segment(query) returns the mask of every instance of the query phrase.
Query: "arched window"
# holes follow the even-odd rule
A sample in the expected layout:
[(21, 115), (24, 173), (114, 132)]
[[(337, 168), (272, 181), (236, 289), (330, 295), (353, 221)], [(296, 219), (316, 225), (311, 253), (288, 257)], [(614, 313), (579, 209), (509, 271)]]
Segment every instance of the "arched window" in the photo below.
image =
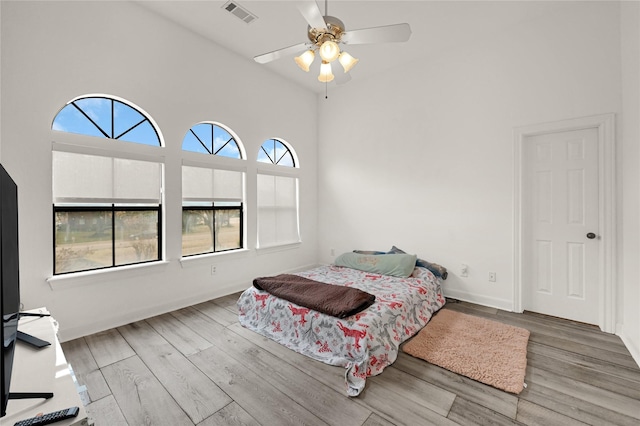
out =
[(155, 146), (162, 146), (161, 140), (155, 125), (145, 113), (124, 101), (116, 98), (101, 95), (99, 96), (85, 96), (74, 99), (61, 109), (53, 121), (52, 128), (54, 130), (112, 139)]
[(221, 161), (214, 157), (224, 157), (241, 160), (245, 157), (243, 146), (231, 130), (218, 123), (210, 122), (202, 122), (193, 126), (185, 135), (182, 146), (183, 151), (188, 151), (204, 154), (210, 154), (208, 158), (197, 159), (184, 155), (182, 169), (182, 257), (243, 249), (244, 245), (244, 180), (245, 172), (243, 163), (233, 164), (233, 161)]
[(188, 131), (183, 140), (182, 150), (221, 156), (239, 159), (243, 158), (241, 148), (235, 137), (231, 135), (230, 131), (217, 124), (209, 122), (204, 122), (195, 125)]
[(257, 178), (257, 191), (258, 247), (261, 248), (291, 244), (300, 242), (298, 192), (299, 194), (298, 163), (294, 150), (284, 141), (273, 138), (265, 141), (262, 145), (257, 157), (258, 162), (287, 167), (294, 170), (287, 170), (282, 167), (267, 166), (258, 169)]
[[(86, 95), (72, 100), (63, 107), (53, 120), (52, 130), (74, 133), (91, 137), (101, 137), (107, 144), (97, 148), (95, 140), (74, 139), (73, 144), (57, 141), (53, 144), (52, 163), (54, 242), (54, 275), (156, 261), (162, 258), (162, 208), (163, 157), (158, 155), (158, 146), (162, 146), (162, 137), (151, 118), (138, 108), (121, 99), (105, 96)], [(117, 145), (115, 150), (109, 138), (148, 146)]]
[(297, 166), (293, 152), (283, 141), (276, 139), (267, 139), (262, 145), (258, 153), (257, 161), (267, 163), (289, 167), (297, 167)]

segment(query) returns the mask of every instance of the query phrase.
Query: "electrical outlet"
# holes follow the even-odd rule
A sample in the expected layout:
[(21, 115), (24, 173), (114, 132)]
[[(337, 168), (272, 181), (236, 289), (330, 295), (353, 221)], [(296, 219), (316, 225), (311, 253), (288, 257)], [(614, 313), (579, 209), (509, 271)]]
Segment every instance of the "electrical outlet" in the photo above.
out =
[(496, 282), (496, 273), (494, 272), (489, 272), (488, 277), (489, 281), (492, 282)]
[(211, 267), (211, 275), (215, 275), (216, 273), (216, 267), (217, 266), (213, 265)]
[(460, 276), (463, 277), (468, 277), (468, 265), (464, 264), (461, 264), (460, 272)]

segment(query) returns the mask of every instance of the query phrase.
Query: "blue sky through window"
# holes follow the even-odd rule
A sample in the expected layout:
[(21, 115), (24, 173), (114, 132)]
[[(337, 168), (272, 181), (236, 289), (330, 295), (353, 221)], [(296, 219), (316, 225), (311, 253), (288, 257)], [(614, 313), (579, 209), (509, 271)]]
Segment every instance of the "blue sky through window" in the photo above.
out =
[(191, 128), (184, 137), (182, 146), (183, 150), (207, 154), (211, 154), (238, 159), (242, 158), (238, 144), (230, 133), (220, 126), (209, 123), (199, 123)]
[(209, 152), (198, 140), (190, 131), (184, 136), (182, 148), (184, 151), (188, 151), (206, 154), (209, 154)]
[(275, 139), (270, 139), (264, 142), (258, 154), (257, 161), (266, 163), (270, 163), (288, 167), (295, 167), (293, 157), (289, 149), (281, 142)]
[(117, 100), (101, 97), (89, 97), (78, 99), (66, 105), (56, 116), (51, 129), (59, 131), (102, 137), (155, 146), (160, 146), (160, 138), (148, 118), (134, 108)]

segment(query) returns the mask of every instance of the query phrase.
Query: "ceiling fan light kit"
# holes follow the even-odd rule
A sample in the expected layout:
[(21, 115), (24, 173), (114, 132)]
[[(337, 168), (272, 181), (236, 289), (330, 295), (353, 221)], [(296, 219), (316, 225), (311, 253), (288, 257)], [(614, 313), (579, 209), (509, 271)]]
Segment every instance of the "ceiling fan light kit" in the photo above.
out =
[(343, 51), (339, 56), (338, 60), (343, 67), (345, 73), (347, 72), (357, 64), (359, 60), (355, 58), (345, 51)]
[(299, 3), (299, 10), (308, 23), (308, 38), (310, 43), (292, 46), (254, 57), (255, 61), (259, 63), (268, 63), (285, 55), (307, 48), (304, 52), (294, 59), (297, 65), (307, 73), (315, 58), (316, 49), (322, 60), (318, 81), (325, 83), (335, 80), (331, 68), (331, 62), (338, 60), (344, 69), (344, 73), (347, 73), (360, 61), (341, 49), (339, 44), (363, 44), (387, 42), (403, 42), (409, 39), (411, 31), (408, 23), (354, 30), (347, 32), (344, 24), (340, 19), (328, 15), (327, 8), (327, 0), (325, 0), (325, 15), (323, 16), (314, 0), (309, 0)]
[(327, 62), (331, 62), (337, 59), (340, 53), (340, 49), (337, 43), (331, 40), (329, 40), (322, 43), (319, 49), (319, 54), (323, 61)]
[(334, 76), (332, 72), (331, 65), (329, 62), (324, 61), (321, 63), (320, 72), (318, 79), (319, 81), (325, 83), (331, 82), (334, 78)]
[(340, 61), (346, 74), (358, 61), (346, 52), (340, 50), (339, 43), (341, 40), (342, 35), (345, 31), (344, 23), (338, 18), (331, 16), (322, 16), (326, 28), (320, 28), (308, 27), (308, 38), (312, 44), (311, 49), (296, 57), (295, 61), (300, 68), (308, 72), (310, 66), (313, 62), (315, 55), (314, 49), (316, 49), (322, 60), (318, 81), (326, 83), (331, 81), (335, 78), (331, 71), (330, 63), (340, 58), (343, 53), (347, 55), (345, 60), (348, 65), (346, 67), (342, 61)]
[(308, 50), (304, 52), (304, 53), (299, 56), (295, 57), (295, 61), (298, 66), (303, 70), (306, 72), (309, 72), (310, 66), (313, 62), (315, 58), (315, 54), (313, 50)]

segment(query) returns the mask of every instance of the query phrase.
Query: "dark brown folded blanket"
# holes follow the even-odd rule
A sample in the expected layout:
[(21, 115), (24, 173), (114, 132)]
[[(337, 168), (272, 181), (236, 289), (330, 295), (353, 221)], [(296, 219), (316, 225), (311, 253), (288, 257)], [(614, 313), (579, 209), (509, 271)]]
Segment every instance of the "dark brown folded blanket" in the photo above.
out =
[(257, 278), (253, 280), (253, 284), (255, 288), (266, 291), (275, 296), (305, 307), (339, 318), (345, 318), (355, 314), (371, 306), (375, 301), (375, 296), (359, 289), (324, 283), (316, 281), (295, 275), (283, 274), (277, 276)]

